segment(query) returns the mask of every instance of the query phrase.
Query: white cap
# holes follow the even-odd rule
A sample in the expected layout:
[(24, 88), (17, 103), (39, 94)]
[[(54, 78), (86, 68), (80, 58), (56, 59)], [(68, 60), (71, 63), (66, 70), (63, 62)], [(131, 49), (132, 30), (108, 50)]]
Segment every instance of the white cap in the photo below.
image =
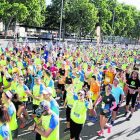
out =
[(42, 92), (45, 94), (50, 94), (48, 93), (53, 94), (53, 91), (51, 87), (46, 87)]
[(64, 61), (63, 60), (62, 64), (66, 65), (66, 62)]

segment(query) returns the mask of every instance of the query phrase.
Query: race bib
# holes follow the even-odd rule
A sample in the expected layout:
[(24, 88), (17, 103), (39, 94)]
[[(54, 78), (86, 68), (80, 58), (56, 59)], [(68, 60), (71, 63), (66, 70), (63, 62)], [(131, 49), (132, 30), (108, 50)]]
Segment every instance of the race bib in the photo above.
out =
[(102, 109), (106, 108), (105, 107), (105, 103), (103, 101), (102, 103)]
[(110, 82), (110, 79), (108, 78), (106, 78), (106, 82)]

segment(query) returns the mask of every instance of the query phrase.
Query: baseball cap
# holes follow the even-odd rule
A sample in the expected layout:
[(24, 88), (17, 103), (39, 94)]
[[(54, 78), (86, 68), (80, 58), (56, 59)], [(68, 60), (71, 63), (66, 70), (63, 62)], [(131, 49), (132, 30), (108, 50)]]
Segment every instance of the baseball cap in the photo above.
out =
[(61, 63), (64, 65), (66, 65), (66, 62), (64, 61)]
[(38, 117), (39, 116), (45, 111), (48, 111), (50, 108), (50, 103), (49, 102), (44, 100), (45, 101), (40, 102), (39, 106), (35, 111)]
[(53, 94), (53, 91), (51, 87), (46, 87), (42, 92), (45, 94), (50, 94), (48, 93)]
[(42, 78), (38, 75), (36, 76), (35, 77), (36, 80), (40, 80)]
[(83, 95), (85, 95), (85, 92), (83, 90), (79, 90), (77, 94), (81, 94), (80, 93)]
[(119, 79), (118, 78), (114, 78), (114, 81), (115, 79), (118, 83), (119, 81)]

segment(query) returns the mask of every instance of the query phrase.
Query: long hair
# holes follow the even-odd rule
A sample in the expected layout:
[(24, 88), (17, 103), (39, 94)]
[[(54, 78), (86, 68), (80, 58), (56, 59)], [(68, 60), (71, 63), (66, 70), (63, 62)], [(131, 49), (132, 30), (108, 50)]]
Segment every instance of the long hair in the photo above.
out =
[(134, 72), (138, 73), (137, 74), (137, 79), (139, 79), (139, 73), (136, 71), (132, 71), (131, 75), (131, 79)]
[(0, 106), (0, 121), (5, 124), (10, 122), (10, 117), (7, 107), (3, 106)]

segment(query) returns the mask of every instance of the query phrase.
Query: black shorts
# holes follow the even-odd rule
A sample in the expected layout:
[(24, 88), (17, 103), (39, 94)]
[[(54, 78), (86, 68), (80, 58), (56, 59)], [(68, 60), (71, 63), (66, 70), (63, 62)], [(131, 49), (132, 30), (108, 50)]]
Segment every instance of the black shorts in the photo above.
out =
[(39, 105), (32, 105), (32, 114), (36, 114), (35, 110), (37, 109)]
[(100, 111), (100, 115), (104, 115), (106, 119), (107, 118), (110, 118), (112, 112), (110, 110), (108, 113), (104, 113), (102, 108)]
[(25, 108), (26, 108), (27, 101), (15, 101), (17, 102), (13, 102), (17, 111), (18, 111), (19, 106), (21, 106)]
[(114, 109), (113, 110), (113, 111), (117, 111), (119, 109), (119, 105), (116, 105), (118, 106)]
[(63, 84), (59, 84), (58, 82), (57, 88), (63, 91), (65, 90), (65, 85)]
[(11, 130), (12, 139), (16, 139), (18, 135), (18, 128), (15, 130)]

